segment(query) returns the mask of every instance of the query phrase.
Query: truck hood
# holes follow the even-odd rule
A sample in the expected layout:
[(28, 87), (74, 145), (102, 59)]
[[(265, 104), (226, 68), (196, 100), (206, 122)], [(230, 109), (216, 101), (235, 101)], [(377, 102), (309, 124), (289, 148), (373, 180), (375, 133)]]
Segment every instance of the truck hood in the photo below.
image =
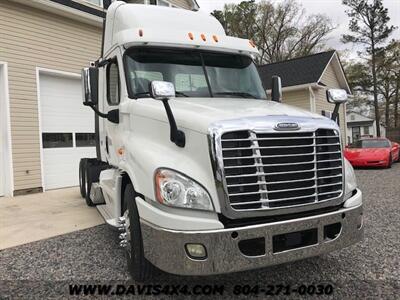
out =
[[(326, 117), (319, 115), (291, 106), (267, 100), (232, 98), (177, 98), (169, 100), (169, 102), (177, 123), (178, 127), (197, 131), (203, 133), (207, 133), (210, 124), (219, 121), (250, 117), (275, 116), (286, 116), (306, 118), (322, 119), (326, 120)], [(135, 109), (134, 113), (151, 118), (155, 118), (161, 121), (167, 121), (165, 110), (161, 101), (147, 98), (137, 100), (141, 108)]]

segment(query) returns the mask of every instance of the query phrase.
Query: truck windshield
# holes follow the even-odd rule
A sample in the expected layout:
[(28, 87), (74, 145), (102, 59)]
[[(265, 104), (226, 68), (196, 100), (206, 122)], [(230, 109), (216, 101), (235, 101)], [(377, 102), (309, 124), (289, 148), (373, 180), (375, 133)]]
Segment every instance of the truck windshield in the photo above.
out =
[(175, 86), (177, 97), (229, 97), (262, 99), (266, 99), (266, 94), (264, 90), (255, 65), (250, 57), (242, 55), (209, 52), (194, 50), (171, 50), (152, 48), (129, 49), (125, 57), (125, 64), (127, 76), (128, 90), (131, 98), (149, 97), (149, 82), (156, 80), (172, 82)]

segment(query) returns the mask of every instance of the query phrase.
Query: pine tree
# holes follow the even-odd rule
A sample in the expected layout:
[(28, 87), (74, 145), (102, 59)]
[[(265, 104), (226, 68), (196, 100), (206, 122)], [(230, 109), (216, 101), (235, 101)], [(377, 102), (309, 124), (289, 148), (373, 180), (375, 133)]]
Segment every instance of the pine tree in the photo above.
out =
[(388, 25), (390, 19), (388, 15), (388, 10), (383, 5), (381, 0), (375, 0), (371, 1), (365, 0), (343, 0), (343, 4), (349, 8), (346, 12), (349, 17), (350, 17), (349, 28), (352, 34), (343, 35), (342, 41), (346, 43), (350, 42), (364, 45), (366, 53), (370, 56), (372, 77), (375, 116), (377, 136), (380, 136), (380, 118), (378, 98), (377, 75), (377, 61), (376, 61), (378, 54), (381, 50), (381, 46), (393, 31), (396, 27)]

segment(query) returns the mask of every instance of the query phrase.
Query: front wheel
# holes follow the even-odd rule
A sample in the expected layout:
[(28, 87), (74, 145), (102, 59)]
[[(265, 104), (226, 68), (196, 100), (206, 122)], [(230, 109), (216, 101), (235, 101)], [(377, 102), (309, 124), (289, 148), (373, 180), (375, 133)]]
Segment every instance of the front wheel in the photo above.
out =
[(392, 155), (390, 153), (389, 157), (389, 161), (387, 167), (387, 168), (391, 168), (393, 163)]
[(91, 199), (90, 196), (91, 187), (92, 183), (91, 177), (89, 174), (89, 166), (87, 166), (85, 170), (85, 187), (86, 193), (85, 198), (86, 204), (90, 207), (96, 206), (95, 205)]
[(127, 263), (130, 274), (135, 281), (143, 282), (152, 278), (155, 268), (144, 256), (143, 242), (138, 212), (135, 200), (135, 192), (133, 186), (130, 184), (126, 186), (124, 193), (124, 214), (126, 235), (125, 239), (127, 243), (125, 247), (126, 251)]

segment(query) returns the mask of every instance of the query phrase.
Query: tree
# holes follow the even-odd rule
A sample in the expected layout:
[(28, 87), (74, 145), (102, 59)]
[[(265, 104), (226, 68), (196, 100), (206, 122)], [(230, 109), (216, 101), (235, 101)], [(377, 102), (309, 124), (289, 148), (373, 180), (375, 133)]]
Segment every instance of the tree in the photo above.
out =
[(372, 79), (370, 75), (369, 66), (363, 63), (350, 60), (348, 61), (344, 60), (343, 65), (349, 85), (351, 86), (353, 93), (353, 98), (347, 103), (346, 107), (348, 112), (354, 112), (359, 113), (366, 116), (369, 116), (373, 105), (373, 101), (371, 101), (372, 95)]
[(228, 35), (232, 35), (243, 38), (249, 37), (253, 37), (257, 29), (255, 25), (256, 20), (257, 8), (258, 7), (254, 0), (249, 1), (243, 1), (239, 4), (226, 4), (223, 11), (214, 10), (211, 14), (219, 20)]
[[(395, 109), (398, 109), (398, 95), (400, 71), (400, 43), (393, 40), (383, 51), (379, 52), (376, 59), (377, 65), (377, 72), (378, 90), (382, 97), (385, 102), (384, 108), (385, 116), (385, 122), (387, 127), (389, 128), (393, 127), (391, 121), (393, 119), (395, 128), (397, 126), (396, 121), (397, 117), (396, 114), (398, 114)], [(391, 108), (392, 106), (394, 106), (394, 113), (396, 115), (392, 119)]]
[(225, 29), (228, 35), (234, 36), (242, 38), (253, 39), (259, 48), (261, 54), (258, 63), (270, 63), (312, 54), (322, 50), (325, 47), (323, 43), (328, 33), (332, 31), (333, 27), (329, 18), (323, 15), (306, 15), (300, 4), (293, 0), (287, 0), (281, 3), (276, 4), (272, 1), (262, 1), (257, 3), (253, 0), (249, 1), (243, 1), (237, 5), (233, 4), (226, 5), (222, 11), (217, 10), (212, 13), (221, 23)]
[(373, 92), (377, 136), (380, 136), (380, 118), (378, 96), (377, 71), (376, 59), (378, 54), (381, 50), (380, 45), (382, 45), (396, 27), (387, 25), (390, 20), (387, 9), (383, 7), (382, 0), (373, 0), (372, 2), (367, 0), (343, 0), (343, 4), (349, 8), (346, 12), (350, 18), (349, 29), (354, 34), (345, 34), (342, 39), (345, 44), (349, 42), (364, 45), (367, 53), (370, 57), (371, 65)]
[(392, 75), (391, 78), (394, 89), (394, 98), (393, 102), (394, 110), (393, 116), (394, 122), (394, 127), (397, 128), (400, 126), (399, 119), (400, 85), (400, 40), (392, 40), (387, 47), (385, 52), (387, 57), (388, 64), (388, 68)]

